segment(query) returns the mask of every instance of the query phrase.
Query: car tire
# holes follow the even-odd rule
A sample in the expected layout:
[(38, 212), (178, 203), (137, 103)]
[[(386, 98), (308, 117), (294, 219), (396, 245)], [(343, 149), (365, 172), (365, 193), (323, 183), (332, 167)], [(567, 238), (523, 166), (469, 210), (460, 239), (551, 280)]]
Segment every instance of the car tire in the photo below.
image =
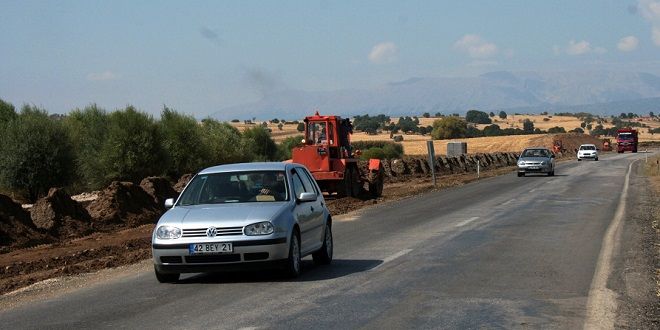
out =
[(178, 281), (180, 277), (180, 273), (164, 273), (159, 271), (155, 265), (154, 268), (154, 272), (157, 279), (160, 283), (174, 283)]
[(315, 264), (320, 265), (326, 265), (331, 263), (333, 255), (333, 238), (330, 224), (326, 224), (324, 235), (324, 239), (322, 247), (317, 251), (313, 253), (313, 260)]
[(294, 278), (298, 277), (301, 273), (302, 267), (302, 261), (300, 245), (300, 240), (298, 232), (294, 231), (291, 236), (288, 258), (287, 259), (285, 273), (290, 278)]
[(598, 157), (597, 157), (593, 160), (598, 161)]
[(552, 171), (548, 172), (548, 176), (554, 176), (555, 174), (553, 169)]
[(578, 158), (577, 161), (581, 161), (583, 159)]
[(523, 172), (518, 172), (517, 175), (518, 173), (518, 177), (524, 177), (525, 175), (525, 173)]

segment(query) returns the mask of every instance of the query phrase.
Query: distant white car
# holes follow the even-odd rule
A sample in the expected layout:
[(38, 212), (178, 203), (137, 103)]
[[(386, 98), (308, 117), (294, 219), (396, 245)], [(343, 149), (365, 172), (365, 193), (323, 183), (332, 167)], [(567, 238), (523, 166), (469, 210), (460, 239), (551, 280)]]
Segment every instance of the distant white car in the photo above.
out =
[(593, 144), (582, 144), (579, 149), (577, 155), (577, 160), (580, 161), (584, 159), (592, 159), (596, 161), (598, 161), (598, 148)]

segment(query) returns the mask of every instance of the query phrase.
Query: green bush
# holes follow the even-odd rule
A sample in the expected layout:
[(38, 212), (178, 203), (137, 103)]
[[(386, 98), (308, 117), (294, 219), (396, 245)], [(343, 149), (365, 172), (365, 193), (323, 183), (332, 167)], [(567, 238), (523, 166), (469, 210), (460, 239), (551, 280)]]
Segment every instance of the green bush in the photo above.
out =
[(269, 131), (265, 128), (257, 126), (257, 127), (250, 128), (244, 131), (242, 136), (244, 145), (246, 146), (246, 151), (250, 154), (253, 161), (269, 161), (276, 160), (278, 151), (277, 145), (272, 139)]
[(282, 161), (283, 160), (287, 160), (292, 158), (292, 150), (293, 148), (302, 144), (301, 142), (304, 136), (300, 135), (295, 135), (297, 136), (288, 137), (278, 144), (278, 155), (277, 159)]
[(50, 187), (60, 187), (68, 185), (73, 177), (75, 163), (70, 139), (61, 122), (49, 119), (47, 112), (36, 107), (26, 105), (15, 119), (7, 122), (5, 128), (0, 133), (0, 140), (2, 144), (2, 157), (0, 157), (0, 181), (4, 187), (8, 188), (15, 192), (23, 192), (30, 201), (34, 201), (39, 197), (45, 195)]
[(201, 129), (194, 117), (181, 114), (164, 106), (159, 124), (162, 138), (162, 146), (165, 152), (166, 164), (167, 164), (166, 173), (171, 176), (177, 178), (186, 173), (195, 173), (206, 163), (205, 158), (208, 157), (208, 150), (202, 140), (202, 134)]
[(251, 160), (251, 155), (245, 152), (246, 149), (239, 130), (228, 123), (222, 123), (210, 118), (202, 120), (202, 126), (201, 124), (202, 134), (201, 142), (206, 146), (208, 153), (204, 160), (204, 167), (209, 166), (231, 163), (246, 162)]
[(75, 155), (77, 177), (74, 183), (74, 191), (95, 190), (102, 188), (107, 182), (101, 160), (101, 149), (107, 137), (108, 123), (108, 115), (105, 110), (99, 108), (94, 104), (87, 107), (82, 110), (76, 109), (70, 112), (63, 122), (68, 131), (70, 137), (73, 144), (73, 151)]
[(101, 149), (101, 162), (106, 181), (123, 180), (138, 182), (145, 177), (155, 175), (161, 175), (166, 167), (164, 153), (161, 142), (161, 134), (158, 126), (154, 121), (152, 116), (138, 111), (129, 105), (126, 109), (113, 112), (108, 116), (108, 124), (107, 137)]
[(383, 159), (387, 158), (383, 149), (378, 147), (374, 147), (369, 149), (362, 151), (362, 155), (361, 153), (360, 158), (364, 160), (373, 159)]
[(466, 136), (467, 128), (467, 123), (463, 120), (456, 116), (452, 116), (439, 119), (434, 121), (433, 125), (433, 129), (431, 133), (432, 139), (437, 140), (442, 139), (446, 139), (461, 138)]
[(375, 158), (382, 159), (401, 158), (404, 154), (404, 150), (402, 144), (390, 141), (358, 141), (352, 143), (353, 150), (360, 150), (362, 154), (361, 154), (360, 158), (363, 159)]
[(488, 117), (490, 116), (485, 112), (477, 110), (469, 110), (466, 114), (466, 121), (471, 123), (482, 124), (492, 124), (492, 120)]
[(4, 101), (4, 100), (0, 99), (0, 129), (9, 122), (13, 120), (17, 117), (14, 106), (10, 103)]

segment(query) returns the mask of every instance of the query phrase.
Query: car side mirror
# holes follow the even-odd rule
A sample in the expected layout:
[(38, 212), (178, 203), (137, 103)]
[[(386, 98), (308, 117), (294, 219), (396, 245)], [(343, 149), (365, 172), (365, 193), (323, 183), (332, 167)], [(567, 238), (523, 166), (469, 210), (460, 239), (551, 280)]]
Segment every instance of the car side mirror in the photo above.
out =
[(300, 193), (297, 197), (298, 202), (308, 202), (315, 201), (317, 200), (317, 196), (316, 193), (312, 192), (302, 192), (304, 193)]
[(550, 157), (552, 158), (555, 158), (555, 155), (553, 154), (552, 153)]
[(167, 208), (168, 209), (173, 207), (174, 205), (174, 200), (173, 198), (169, 198), (165, 200), (164, 204), (165, 208)]

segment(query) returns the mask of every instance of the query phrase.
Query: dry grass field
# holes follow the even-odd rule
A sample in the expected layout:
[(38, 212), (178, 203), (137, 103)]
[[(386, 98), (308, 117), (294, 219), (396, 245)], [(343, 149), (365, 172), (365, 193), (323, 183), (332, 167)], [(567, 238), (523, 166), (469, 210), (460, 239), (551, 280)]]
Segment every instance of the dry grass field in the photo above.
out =
[[(537, 134), (529, 135), (486, 137), (460, 139), (460, 141), (468, 142), (468, 153), (503, 152), (518, 152), (528, 146), (551, 146), (553, 134)], [(562, 127), (567, 131), (580, 127), (581, 121), (574, 117), (569, 116), (537, 115), (509, 115), (504, 121), (498, 117), (493, 118), (495, 123), (502, 128), (522, 128), (524, 119), (529, 119), (534, 123), (534, 127), (544, 130), (557, 126)], [(405, 153), (411, 155), (426, 154), (426, 141), (431, 140), (430, 135), (403, 135), (404, 139), (402, 143)], [(272, 137), (277, 143), (288, 137), (301, 134), (296, 130), (297, 124), (284, 124), (281, 131), (276, 124), (268, 123), (268, 127), (272, 130)], [(390, 140), (388, 131), (374, 136), (361, 132), (357, 132), (351, 136), (352, 141)], [(646, 128), (640, 128), (640, 142), (647, 141), (660, 141), (660, 134), (651, 135)], [(446, 144), (451, 140), (435, 140), (434, 147), (437, 154), (446, 154)], [(421, 126), (430, 126), (438, 118), (419, 118)], [(263, 123), (257, 120), (256, 124), (231, 123), (240, 130)], [(645, 124), (652, 128), (660, 127), (660, 121), (644, 120)], [(612, 123), (606, 122), (603, 127), (611, 127)], [(476, 125), (480, 129), (488, 125)], [(399, 119), (393, 117), (393, 122)]]

